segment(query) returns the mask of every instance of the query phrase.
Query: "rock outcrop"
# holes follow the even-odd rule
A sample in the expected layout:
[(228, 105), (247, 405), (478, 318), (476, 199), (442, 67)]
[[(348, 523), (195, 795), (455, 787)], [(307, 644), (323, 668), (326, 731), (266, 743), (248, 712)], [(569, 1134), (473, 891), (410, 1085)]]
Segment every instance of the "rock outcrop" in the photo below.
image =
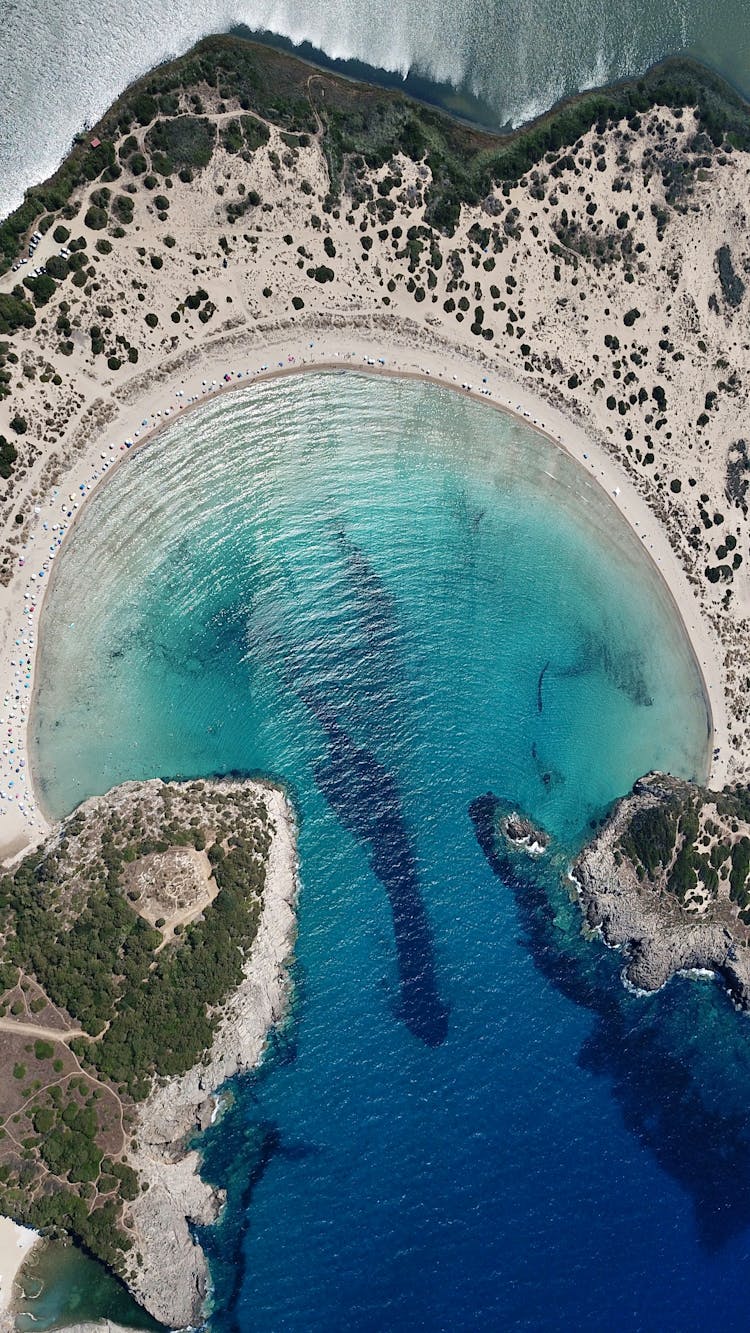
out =
[[(722, 836), (714, 796), (691, 784), (660, 774), (652, 774), (636, 783), (631, 794), (617, 803), (597, 835), (578, 857), (572, 870), (587, 926), (600, 930), (606, 944), (622, 949), (626, 959), (624, 978), (642, 991), (656, 991), (679, 971), (698, 969), (718, 972), (725, 980), (734, 999), (742, 1008), (750, 1008), (750, 950), (747, 945), (748, 932), (721, 877), (713, 894), (699, 893), (700, 885), (684, 894), (676, 891), (673, 879), (675, 865), (685, 844), (681, 830), (688, 807), (699, 820), (700, 840), (706, 838), (705, 827), (713, 829), (712, 837)], [(666, 861), (649, 874), (634, 856), (629, 838), (636, 818), (643, 812), (668, 808), (675, 817), (675, 840)], [(734, 838), (743, 831), (735, 825)]]
[(157, 1088), (139, 1108), (129, 1160), (148, 1189), (130, 1207), (138, 1260), (128, 1274), (128, 1284), (136, 1299), (160, 1321), (174, 1328), (200, 1323), (208, 1287), (208, 1269), (205, 1255), (191, 1233), (190, 1225), (215, 1222), (224, 1198), (199, 1177), (199, 1153), (186, 1147), (192, 1135), (209, 1122), (215, 1108), (214, 1094), (227, 1079), (257, 1066), (262, 1058), (268, 1033), (286, 1012), (290, 985), (287, 967), (295, 938), (296, 856), (294, 825), (283, 793), (269, 787), (264, 798), (276, 829), (269, 853), (261, 919), (242, 982), (223, 1007), (223, 1018), (205, 1062)]

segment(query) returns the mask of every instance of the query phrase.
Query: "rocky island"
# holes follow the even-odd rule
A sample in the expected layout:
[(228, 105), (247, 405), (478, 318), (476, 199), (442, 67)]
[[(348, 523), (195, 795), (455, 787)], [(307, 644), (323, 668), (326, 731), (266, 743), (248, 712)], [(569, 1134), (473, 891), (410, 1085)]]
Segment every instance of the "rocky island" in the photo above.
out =
[(750, 1009), (750, 789), (735, 785), (717, 793), (664, 774), (653, 773), (635, 783), (632, 794), (617, 802), (601, 829), (576, 860), (573, 872), (588, 927), (599, 929), (608, 945), (621, 947), (626, 955), (625, 979), (640, 990), (653, 991), (661, 987), (678, 971), (700, 969), (720, 974), (738, 1006)]
[(190, 1137), (215, 1111), (214, 1093), (227, 1078), (259, 1063), (269, 1029), (283, 1014), (289, 985), (285, 968), (294, 939), (296, 880), (295, 832), (290, 807), (280, 789), (247, 781), (168, 783), (157, 781), (126, 784), (84, 804), (0, 882), (3, 916), (0, 956), (0, 1033), (4, 1078), (0, 1119), (0, 1211), (50, 1234), (69, 1233), (122, 1278), (138, 1301), (160, 1321), (177, 1327), (200, 1321), (208, 1283), (207, 1263), (188, 1225), (216, 1220), (222, 1200), (198, 1175), (198, 1155), (188, 1147)]

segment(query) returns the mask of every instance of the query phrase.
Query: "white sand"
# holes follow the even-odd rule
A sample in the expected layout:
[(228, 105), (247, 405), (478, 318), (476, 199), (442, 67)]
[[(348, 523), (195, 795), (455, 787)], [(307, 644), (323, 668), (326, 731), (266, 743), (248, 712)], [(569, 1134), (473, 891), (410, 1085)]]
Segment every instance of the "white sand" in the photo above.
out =
[[(40, 614), (55, 556), (86, 496), (126, 456), (170, 420), (209, 396), (270, 375), (316, 368), (351, 367), (377, 374), (421, 375), (521, 414), (581, 463), (581, 488), (599, 484), (631, 525), (663, 576), (687, 630), (704, 679), (717, 750), (709, 778), (715, 788), (745, 770), (747, 711), (742, 666), (750, 591), (746, 559), (728, 594), (704, 578), (716, 533), (695, 538), (698, 505), (728, 513), (723, 492), (727, 460), (748, 390), (731, 386), (700, 431), (695, 426), (718, 364), (750, 368), (745, 311), (703, 315), (718, 280), (706, 258), (725, 237), (742, 246), (739, 209), (748, 197), (748, 162), (740, 153), (696, 187), (690, 211), (671, 215), (663, 241), (655, 237), (650, 202), (660, 199), (657, 180), (638, 165), (649, 137), (645, 130), (629, 149), (634, 165), (629, 195), (614, 191), (622, 143), (609, 135), (606, 172), (592, 167), (588, 135), (575, 168), (554, 185), (556, 204), (540, 204), (522, 183), (501, 204), (519, 210), (510, 232), (480, 208), (464, 211), (456, 237), (444, 239), (435, 300), (417, 301), (403, 281), (406, 265), (375, 221), (367, 234), (374, 240), (366, 262), (360, 249), (363, 206), (342, 204), (340, 217), (321, 216), (328, 175), (315, 142), (283, 170), (274, 169), (264, 148), (248, 164), (218, 149), (209, 168), (190, 187), (174, 183), (167, 223), (157, 222), (151, 198), (139, 189), (134, 224), (106, 258), (96, 257), (98, 290), (87, 297), (67, 283), (43, 311), (35, 328), (13, 340), (34, 377), (15, 380), (12, 397), (0, 404), (0, 431), (8, 435), (12, 412), (26, 415), (30, 432), (17, 440), (27, 469), (15, 481), (1, 517), (13, 578), (0, 594), (0, 856), (13, 857), (46, 831), (29, 770), (27, 733)], [(644, 254), (634, 283), (624, 283), (622, 266), (562, 265), (553, 225), (561, 194), (572, 216), (576, 196), (594, 197), (612, 225), (622, 205), (641, 207)], [(109, 371), (104, 357), (93, 357), (87, 330), (105, 318), (139, 347), (139, 364)], [(216, 188), (239, 178), (258, 191), (270, 209), (229, 225)], [(484, 341), (443, 309), (446, 294), (466, 292), (473, 306), (479, 288), (487, 322), (495, 325), (494, 341)], [(512, 275), (514, 304), (523, 315), (527, 345), (499, 331), (506, 314), (493, 314), (492, 284), (504, 290)], [(404, 229), (422, 219), (421, 180), (413, 164), (400, 162), (410, 198), (400, 191), (395, 219)], [(298, 245), (320, 264), (326, 233), (335, 244), (335, 282), (319, 285), (298, 266)], [(175, 325), (170, 314), (199, 285), (209, 292), (216, 314), (204, 324), (186, 307)], [(494, 270), (484, 270), (483, 251), (468, 235), (474, 222), (503, 238)], [(62, 295), (72, 306), (74, 354), (61, 357), (55, 320)], [(662, 435), (651, 436), (653, 382), (666, 384), (668, 403)], [(619, 416), (606, 406), (607, 395), (622, 394), (624, 368), (632, 398), (643, 384), (644, 397)], [(667, 112), (663, 117), (675, 143), (692, 131), (688, 115), (677, 125)], [(735, 533), (744, 556), (747, 538), (733, 510), (719, 531)], [(639, 451), (652, 449), (656, 462), (639, 461), (626, 447), (628, 424)], [(666, 319), (672, 320), (677, 360), (661, 347)], [(450, 288), (453, 259), (463, 257), (464, 288)], [(162, 269), (154, 272), (137, 248), (165, 255)], [(623, 348), (613, 363), (605, 339), (614, 328)], [(635, 304), (641, 313), (631, 335), (622, 315)], [(35, 262), (57, 248), (47, 235)], [(220, 235), (232, 241), (226, 269)], [(149, 310), (159, 317), (155, 331), (144, 326)], [(176, 238), (176, 246), (161, 251), (165, 232)], [(0, 289), (10, 290), (18, 277), (5, 275)], [(304, 295), (304, 310), (291, 309), (296, 294)], [(300, 192), (300, 179), (311, 182), (312, 195)], [(74, 234), (86, 231), (80, 218), (71, 224)], [(284, 149), (274, 131), (269, 148)], [(679, 496), (666, 483), (681, 478)], [(54, 387), (48, 367), (63, 381)]]
[(12, 1305), (14, 1284), (20, 1270), (33, 1249), (40, 1241), (40, 1235), (33, 1230), (23, 1227), (6, 1217), (0, 1217), (0, 1312), (8, 1311)]

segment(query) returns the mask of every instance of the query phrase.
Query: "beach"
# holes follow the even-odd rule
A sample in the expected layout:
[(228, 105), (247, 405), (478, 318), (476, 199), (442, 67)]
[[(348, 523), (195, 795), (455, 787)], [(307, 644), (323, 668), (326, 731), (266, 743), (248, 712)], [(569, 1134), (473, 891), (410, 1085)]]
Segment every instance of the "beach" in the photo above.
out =
[[(712, 720), (712, 786), (743, 774), (746, 718), (739, 649), (748, 614), (748, 565), (736, 558), (729, 592), (703, 575), (713, 532), (700, 543), (689, 525), (696, 507), (709, 530), (708, 509), (726, 509), (724, 487), (741, 386), (733, 387), (731, 402), (720, 399), (703, 440), (696, 442), (693, 421), (712, 381), (711, 355), (701, 355), (697, 343), (744, 363), (742, 310), (728, 310), (704, 329), (694, 313), (699, 288), (703, 303), (716, 276), (699, 271), (692, 257), (710, 227), (717, 242), (738, 227), (737, 201), (745, 196), (741, 156), (714, 169), (711, 190), (696, 185), (692, 212), (669, 219), (669, 264), (646, 220), (642, 227), (645, 257), (630, 288), (610, 268), (560, 264), (560, 247), (538, 233), (548, 207), (541, 210), (527, 180), (480, 208), (464, 208), (457, 234), (446, 242), (434, 296), (405, 278), (387, 229), (374, 232), (363, 253), (353, 225), (359, 204), (344, 218), (337, 210), (326, 222), (325, 255), (336, 254), (329, 281), (306, 277), (298, 253), (320, 247), (321, 218), (314, 213), (330, 183), (316, 140), (287, 154), (282, 168), (276, 150), (285, 146), (270, 125), (268, 149), (257, 149), (248, 163), (216, 148), (211, 164), (188, 186), (174, 183), (168, 216), (172, 245), (150, 270), (142, 256), (160, 245), (162, 228), (149, 198), (138, 201), (137, 224), (110, 253), (95, 256), (96, 281), (89, 297), (64, 288), (79, 308), (66, 356), (55, 355), (54, 305), (35, 328), (18, 334), (14, 345), (30, 356), (29, 374), (0, 405), (0, 427), (8, 435), (11, 413), (21, 413), (26, 433), (17, 440), (27, 450), (2, 509), (4, 579), (0, 595), (0, 851), (6, 860), (44, 836), (47, 821), (35, 795), (28, 733), (45, 590), (54, 562), (85, 499), (121, 462), (179, 415), (205, 400), (267, 376), (348, 368), (374, 375), (418, 375), (517, 414), (543, 432), (581, 464), (581, 486), (600, 485), (631, 526), (662, 574), (691, 639)], [(661, 391), (661, 443), (646, 430), (649, 453), (628, 443), (635, 431), (620, 424), (640, 412), (648, 424), (650, 391), (622, 400), (611, 425), (624, 360), (623, 320), (631, 301), (639, 300), (630, 366), (639, 367), (652, 359), (670, 394)], [(507, 325), (514, 337), (477, 338), (483, 315), (476, 313), (474, 326), (456, 321), (455, 301), (437, 299), (451, 290), (469, 289), (457, 276), (471, 263), (475, 294), (496, 310), (505, 305), (493, 280), (506, 283), (516, 323)], [(262, 225), (228, 243), (217, 199), (237, 167), (265, 201)], [(594, 170), (586, 135), (570, 173), (612, 211), (623, 130), (609, 131), (604, 170)], [(677, 144), (691, 132), (691, 113), (654, 112), (633, 144), (632, 209), (653, 198), (653, 185), (637, 173), (651, 132), (658, 141), (666, 126)], [(126, 361), (116, 371), (94, 354), (84, 332), (88, 318), (103, 310), (125, 345), (135, 328), (145, 329), (134, 365)], [(395, 212), (404, 227), (420, 222), (426, 169), (402, 158)], [(665, 359), (665, 312), (680, 306), (680, 322), (690, 318), (689, 354)], [(497, 244), (505, 278), (497, 274), (497, 261), (487, 255), (492, 215), (511, 206)], [(199, 278), (207, 315), (184, 303), (185, 287)], [(221, 129), (233, 114), (221, 104), (212, 113)], [(36, 260), (57, 249), (49, 232)], [(595, 347), (621, 352), (610, 367)], [(625, 379), (638, 391), (641, 374), (630, 368)], [(135, 296), (125, 290), (127, 273), (136, 271)], [(11, 273), (0, 279), (0, 291), (18, 281)], [(372, 173), (373, 187), (383, 183), (385, 168)], [(570, 301), (585, 309), (571, 321)], [(675, 292), (675, 264), (685, 293)], [(44, 368), (44, 395), (35, 375)]]
[[(568, 417), (510, 379), (490, 373), (467, 358), (425, 346), (409, 345), (410, 330), (393, 329), (381, 342), (355, 326), (347, 334), (312, 328), (308, 336), (267, 341), (261, 349), (232, 347), (201, 362), (192, 376), (179, 375), (129, 406), (108, 426), (106, 447), (97, 439), (44, 504), (35, 505), (28, 542), (18, 558), (23, 561), (10, 588), (2, 591), (6, 605), (6, 648), (0, 668), (0, 688), (9, 702), (3, 725), (21, 759), (30, 753), (28, 723), (32, 713), (33, 678), (44, 599), (54, 568), (53, 548), (58, 551), (73, 524), (87, 496), (177, 417), (219, 394), (248, 389), (256, 380), (317, 370), (417, 377), (437, 382), (524, 419), (581, 463), (581, 486), (601, 486), (637, 534), (665, 580), (690, 639), (704, 682), (707, 706), (713, 725), (713, 745), (721, 749), (726, 733), (719, 654), (693, 592), (659, 522), (616, 463)], [(0, 825), (0, 847), (8, 860), (43, 836), (50, 828), (33, 789), (33, 764), (27, 760), (20, 772), (10, 754), (2, 756), (0, 787), (14, 780), (23, 799), (4, 801)], [(722, 787), (727, 769), (721, 756), (711, 764), (711, 784)]]
[(41, 1241), (37, 1232), (17, 1224), (8, 1218), (0, 1217), (0, 1328), (8, 1320), (12, 1306), (14, 1285), (19, 1272), (36, 1245)]
[[(686, 200), (670, 195), (669, 163), (696, 155), (697, 123), (691, 111), (650, 110), (635, 129), (627, 122), (583, 135), (564, 156), (462, 208), (453, 234), (438, 233), (425, 223), (430, 167), (400, 155), (357, 178), (357, 187), (331, 204), (332, 181), (320, 133), (288, 134), (258, 115), (267, 139), (241, 155), (230, 145), (241, 106), (201, 86), (201, 107), (216, 130), (216, 146), (202, 170), (149, 186), (127, 165), (119, 172), (132, 205), (122, 227), (94, 184), (82, 186), (64, 214), (74, 255), (86, 255), (36, 311), (34, 325), (14, 331), (9, 394), (0, 400), (0, 433), (19, 453), (0, 500), (0, 859), (11, 866), (52, 831), (34, 761), (34, 706), (47, 591), (87, 501), (147, 446), (159, 447), (171, 423), (227, 393), (251, 394), (258, 381), (314, 373), (410, 378), (438, 385), (519, 419), (576, 461), (579, 496), (606, 499), (628, 525), (658, 572), (681, 622), (700, 673), (708, 718), (706, 782), (716, 790), (748, 774), (745, 644), (750, 618), (750, 567), (744, 505), (750, 462), (739, 424), (747, 408), (750, 355), (742, 273), (750, 270), (746, 239), (748, 168), (742, 153), (721, 155), (692, 173)], [(286, 1009), (296, 879), (290, 838), (286, 847), (285, 882), (265, 959), (274, 978), (246, 1056), (218, 1049), (214, 1084), (258, 1062), (268, 1029)], [(186, 1075), (184, 1105), (155, 1097), (139, 1139), (149, 1160), (164, 1156), (163, 1194), (170, 1195), (171, 1144), (191, 1127), (206, 1089)], [(186, 1173), (201, 1199), (185, 1203), (184, 1216), (214, 1219), (218, 1205), (197, 1182), (197, 1157), (191, 1153)], [(166, 1231), (143, 1196), (139, 1223), (153, 1255)], [(3, 1292), (12, 1286), (17, 1228), (3, 1218), (0, 1233), (10, 1267), (0, 1273)], [(50, 263), (63, 244), (51, 224), (31, 253), (34, 264)], [(148, 1283), (157, 1293), (172, 1258), (148, 1266)], [(143, 125), (135, 127), (131, 157), (150, 150)], [(0, 276), (0, 294), (10, 295), (25, 273)], [(190, 1244), (187, 1223), (174, 1240), (177, 1252)], [(237, 1017), (230, 1012), (225, 1036), (234, 1040)]]

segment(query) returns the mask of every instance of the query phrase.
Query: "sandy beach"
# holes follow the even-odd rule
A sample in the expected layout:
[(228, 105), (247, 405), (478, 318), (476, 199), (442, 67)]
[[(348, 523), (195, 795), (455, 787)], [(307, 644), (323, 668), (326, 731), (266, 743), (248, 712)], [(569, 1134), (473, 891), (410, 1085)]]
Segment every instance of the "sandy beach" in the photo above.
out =
[[(55, 302), (50, 302), (36, 327), (15, 336), (26, 374), (0, 406), (0, 431), (9, 434), (12, 413), (22, 413), (28, 429), (17, 441), (22, 457), (1, 508), (4, 587), (0, 591), (0, 856), (12, 859), (43, 836), (48, 825), (35, 793), (28, 735), (41, 614), (55, 560), (85, 500), (129, 456), (173, 420), (209, 398), (275, 375), (338, 369), (424, 377), (521, 417), (577, 459), (581, 485), (602, 487), (659, 569), (686, 629), (701, 671), (712, 725), (710, 783), (717, 788), (745, 771), (746, 712), (740, 649), (750, 601), (746, 563), (736, 559), (730, 589), (703, 576), (715, 527), (742, 554), (747, 540), (738, 515), (726, 516), (725, 481), (743, 385), (702, 424), (708, 439), (697, 439), (694, 424), (722, 356), (750, 365), (743, 309), (712, 314), (707, 328), (698, 313), (718, 279), (693, 263), (697, 244), (739, 235), (739, 208), (748, 191), (743, 155), (714, 169), (711, 190), (696, 184), (691, 213), (674, 213), (667, 231), (668, 255), (647, 218), (642, 226), (644, 256), (629, 287), (616, 267), (561, 263), (550, 204), (542, 208), (528, 181), (474, 209), (464, 207), (458, 232), (446, 240), (431, 299), (405, 273), (388, 228), (369, 231), (370, 249), (358, 250), (368, 208), (356, 201), (321, 220), (316, 212), (329, 187), (326, 164), (316, 140), (279, 159), (279, 132), (269, 125), (269, 143), (245, 162), (217, 147), (210, 165), (189, 186), (174, 182), (168, 216), (172, 242), (156, 272), (143, 258), (160, 247), (162, 228), (150, 198), (134, 196), (137, 222), (110, 253), (94, 256), (97, 281), (80, 296), (68, 286), (63, 321), (77, 308), (67, 355), (59, 356)], [(568, 186), (614, 216), (617, 173), (622, 171), (622, 130), (606, 135), (605, 169), (592, 167), (590, 135), (578, 144)], [(491, 309), (507, 308), (494, 279), (512, 296), (528, 345), (513, 337), (487, 339), (457, 321), (452, 291), (470, 290)], [(642, 165), (651, 134), (659, 142), (666, 127), (677, 145), (691, 132), (690, 119), (664, 111), (632, 138), (631, 207), (649, 206), (656, 189)], [(219, 199), (238, 172), (265, 202), (252, 233), (230, 233)], [(85, 336), (88, 321), (106, 317), (124, 340), (139, 336), (137, 364), (125, 362), (114, 372)], [(395, 197), (396, 232), (420, 222), (426, 169), (399, 158), (401, 190)], [(678, 306), (689, 352), (667, 360), (664, 317)], [(651, 361), (669, 391), (660, 398), (659, 440), (647, 430), (655, 412), (641, 366)], [(313, 256), (324, 231), (331, 280), (308, 278), (298, 253)], [(198, 320), (184, 295), (199, 282), (211, 318)], [(625, 356), (629, 305), (638, 300), (638, 326)], [(630, 397), (611, 413), (626, 364)], [(483, 243), (494, 232), (505, 278)], [(36, 255), (41, 261), (57, 248), (49, 232)], [(549, 200), (567, 193), (564, 171)], [(18, 278), (5, 274), (0, 289), (11, 291)], [(383, 183), (385, 168), (372, 173), (373, 188)], [(232, 111), (213, 109), (220, 127)], [(503, 227), (491, 218), (509, 208)], [(472, 283), (456, 277), (471, 265)], [(570, 317), (572, 300), (586, 312)]]
[(8, 1320), (12, 1304), (14, 1284), (20, 1270), (36, 1245), (40, 1243), (40, 1238), (37, 1232), (17, 1224), (8, 1218), (0, 1217), (0, 1326), (3, 1319)]
[[(248, 389), (255, 381), (303, 372), (348, 370), (375, 375), (413, 376), (438, 383), (524, 419), (580, 463), (582, 493), (587, 485), (601, 487), (636, 533), (662, 575), (682, 619), (700, 667), (713, 726), (713, 745), (720, 748), (725, 734), (723, 689), (717, 649), (692, 589), (659, 522), (618, 465), (569, 417), (520, 385), (452, 352), (419, 346), (413, 330), (393, 328), (381, 340), (354, 324), (348, 332), (313, 328), (309, 334), (268, 341), (261, 350), (233, 346), (202, 361), (192, 376), (177, 375), (129, 406), (108, 425), (106, 446), (96, 439), (45, 503), (36, 505), (13, 585), (2, 592), (6, 607), (6, 650), (0, 665), (0, 686), (8, 711), (3, 722), (16, 755), (28, 756), (28, 721), (32, 712), (34, 667), (39, 641), (38, 627), (53, 570), (53, 552), (60, 549), (86, 499), (138, 450), (169, 426), (176, 417), (223, 393)], [(34, 790), (32, 761), (28, 758), (20, 772), (11, 753), (2, 756), (0, 786), (21, 792), (21, 799), (6, 800), (0, 810), (0, 849), (7, 860), (44, 835), (49, 826)], [(711, 784), (723, 786), (726, 766), (719, 757), (711, 766)]]

